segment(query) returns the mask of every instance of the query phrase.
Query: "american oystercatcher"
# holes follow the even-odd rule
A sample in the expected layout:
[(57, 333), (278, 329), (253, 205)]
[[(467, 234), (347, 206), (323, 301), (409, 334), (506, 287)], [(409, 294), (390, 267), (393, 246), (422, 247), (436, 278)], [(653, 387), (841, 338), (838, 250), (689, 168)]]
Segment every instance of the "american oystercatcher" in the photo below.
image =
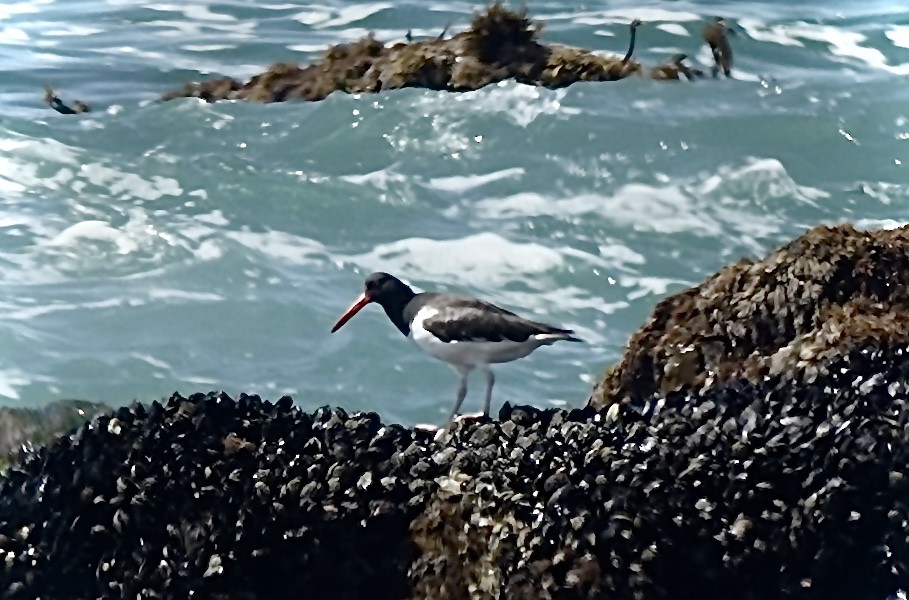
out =
[(424, 352), (453, 366), (460, 376), (455, 404), (445, 426), (455, 418), (466, 396), (468, 375), (474, 368), (484, 372), (487, 382), (483, 415), (489, 415), (494, 377), (490, 364), (509, 362), (526, 356), (541, 346), (550, 345), (560, 340), (580, 342), (572, 330), (562, 329), (526, 319), (493, 304), (469, 297), (437, 293), (415, 293), (409, 286), (390, 274), (377, 271), (366, 278), (364, 291), (345, 312), (331, 330), (332, 334), (339, 329), (367, 304), (376, 303), (382, 306), (392, 323)]

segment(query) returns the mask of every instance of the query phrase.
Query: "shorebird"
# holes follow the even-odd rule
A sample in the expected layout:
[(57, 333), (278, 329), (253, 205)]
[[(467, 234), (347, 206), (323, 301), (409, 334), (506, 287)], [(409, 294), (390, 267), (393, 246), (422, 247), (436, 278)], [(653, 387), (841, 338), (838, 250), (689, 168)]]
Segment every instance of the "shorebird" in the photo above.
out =
[(703, 77), (704, 73), (700, 69), (688, 67), (684, 62), (688, 57), (685, 53), (680, 53), (673, 56), (670, 62), (653, 68), (651, 72), (651, 78), (658, 80), (680, 80), (683, 74), (687, 80), (692, 81), (697, 77)]
[(727, 34), (734, 34), (735, 31), (729, 27), (725, 18), (720, 17), (716, 17), (714, 21), (706, 25), (702, 33), (702, 38), (709, 46), (715, 62), (715, 64), (712, 68), (712, 73), (714, 78), (716, 78), (721, 67), (726, 78), (732, 78), (731, 72), (733, 60), (733, 55), (731, 46), (728, 41)]
[(633, 54), (635, 45), (636, 35), (637, 28), (644, 23), (638, 19), (634, 19), (629, 26), (630, 32), (629, 45), (625, 56), (618, 62), (613, 64), (608, 67), (611, 77), (623, 78), (641, 70), (641, 66), (631, 62), (631, 58)]
[(468, 376), (475, 368), (484, 373), (487, 384), (482, 415), (488, 417), (495, 378), (489, 365), (508, 362), (525, 357), (539, 347), (561, 341), (581, 342), (572, 331), (525, 319), (499, 306), (474, 298), (442, 293), (415, 293), (409, 286), (388, 273), (376, 272), (366, 277), (364, 290), (333, 326), (331, 332), (336, 332), (367, 304), (378, 303), (397, 329), (416, 344), (420, 350), (451, 365), (459, 373), (460, 380), (453, 408), (445, 424), (446, 428), (457, 415), (466, 396)]
[(73, 107), (66, 105), (56, 94), (51, 86), (45, 84), (45, 95), (44, 100), (49, 106), (59, 113), (68, 115), (89, 112), (89, 108), (88, 105), (80, 101), (75, 101)]

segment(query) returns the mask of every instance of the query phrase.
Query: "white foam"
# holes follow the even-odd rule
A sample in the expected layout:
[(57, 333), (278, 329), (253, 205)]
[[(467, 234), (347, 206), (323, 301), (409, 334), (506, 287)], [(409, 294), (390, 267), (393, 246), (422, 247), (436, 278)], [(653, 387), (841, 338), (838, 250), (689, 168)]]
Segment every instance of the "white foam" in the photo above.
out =
[(73, 24), (59, 24), (60, 28), (56, 29), (46, 30), (42, 32), (42, 36), (63, 37), (83, 37), (102, 33), (106, 30), (99, 28)]
[(406, 273), (410, 277), (434, 281), (447, 281), (463, 285), (467, 284), (480, 287), (497, 288), (511, 281), (524, 280), (527, 274), (538, 274), (561, 268), (565, 262), (560, 252), (537, 243), (522, 243), (512, 242), (495, 233), (482, 233), (458, 239), (436, 240), (421, 238), (410, 238), (380, 245), (369, 253), (347, 257), (352, 262), (372, 271), (382, 270), (394, 273)]
[(206, 240), (201, 242), (194, 252), (195, 257), (202, 261), (210, 261), (219, 259), (223, 256), (224, 252), (219, 243), (213, 240)]
[(909, 48), (909, 25), (894, 25), (891, 29), (885, 32), (886, 37), (891, 40), (895, 46), (903, 48)]
[[(889, 64), (884, 54), (878, 49), (863, 45), (867, 38), (864, 34), (832, 26), (799, 21), (794, 23), (778, 24), (767, 26), (758, 19), (743, 18), (737, 22), (753, 40), (780, 44), (786, 46), (804, 46), (803, 39), (827, 44), (832, 55), (845, 59), (853, 59), (875, 69), (899, 75), (909, 75), (909, 62), (894, 66)], [(902, 32), (898, 29), (888, 32), (888, 37), (895, 32), (897, 39), (901, 39)]]
[[(186, 375), (182, 377), (187, 383), (203, 386), (218, 386), (224, 382), (217, 379), (209, 378), (197, 375)], [(251, 388), (245, 388), (248, 389), (253, 389)]]
[[(698, 202), (675, 186), (660, 188), (644, 184), (632, 183), (621, 187), (608, 203), (608, 214), (613, 222), (641, 231), (650, 231), (664, 234), (669, 233), (690, 232), (711, 235), (720, 235), (723, 229), (722, 225), (698, 208)], [(641, 220), (641, 215), (647, 215), (646, 219)]]
[(606, 214), (606, 199), (602, 196), (590, 194), (581, 194), (567, 198), (556, 198), (546, 197), (536, 192), (521, 192), (502, 198), (490, 198), (478, 201), (472, 207), (478, 216), (487, 219), (501, 219), (506, 218), (548, 216), (562, 218), (592, 213)]
[[(470, 126), (470, 120), (465, 118), (465, 114), (499, 115), (524, 129), (544, 114), (560, 117), (582, 114), (578, 108), (561, 106), (568, 89), (552, 90), (521, 84), (509, 79), (478, 90), (446, 96), (446, 102), (440, 103), (435, 95), (424, 94), (415, 99), (416, 109), (432, 119), (433, 128), (439, 136), (454, 135), (459, 137), (457, 144), (449, 144), (453, 149), (462, 150), (475, 143), (474, 138), (485, 132), (462, 129)], [(431, 145), (445, 147), (449, 146), (433, 140)], [(455, 109), (449, 100), (453, 101)]]
[(330, 10), (326, 10), (321, 8), (317, 9), (313, 8), (299, 13), (290, 17), (294, 20), (306, 25), (314, 25), (328, 21), (331, 17), (332, 14)]
[(20, 396), (15, 388), (28, 385), (31, 381), (25, 373), (18, 369), (10, 369), (6, 370), (0, 370), (0, 397), (3, 397), (15, 400), (19, 400)]
[(394, 171), (392, 166), (368, 173), (362, 174), (346, 175), (340, 176), (340, 179), (349, 183), (356, 185), (370, 185), (382, 190), (388, 190), (390, 183), (401, 184), (409, 181), (409, 177)]
[(829, 44), (832, 54), (848, 58), (855, 58), (871, 66), (885, 67), (887, 61), (883, 53), (874, 48), (862, 46), (861, 43), (867, 40), (866, 36), (860, 33), (847, 31), (831, 26), (826, 26), (804, 23), (798, 23), (790, 29), (794, 35), (810, 40), (822, 42)]
[(525, 174), (525, 170), (520, 167), (516, 167), (480, 175), (456, 176), (433, 178), (429, 180), (430, 187), (447, 192), (464, 193), (483, 186), (493, 182), (511, 178), (519, 178)]
[(209, 292), (195, 292), (177, 289), (161, 288), (156, 288), (149, 291), (148, 296), (150, 300), (188, 300), (198, 302), (219, 302), (224, 300), (224, 297), (218, 294)]
[(248, 231), (225, 232), (224, 236), (242, 245), (255, 253), (296, 265), (314, 264), (321, 261), (326, 253), (325, 246), (314, 240), (279, 231), (269, 231), (262, 233), (256, 233)]
[(327, 49), (324, 43), (303, 43), (301, 44), (294, 44), (286, 46), (288, 49), (296, 52), (307, 53), (318, 53), (323, 52)]
[(656, 26), (656, 28), (667, 33), (678, 36), (687, 37), (689, 34), (687, 30), (684, 26), (677, 23), (663, 23)]
[(40, 9), (38, 7), (39, 2), (14, 2), (12, 3), (8, 3), (0, 4), (0, 20), (3, 20), (15, 15), (34, 13), (38, 13)]
[(909, 225), (909, 221), (901, 221), (890, 219), (861, 219), (854, 222), (854, 226), (858, 229), (863, 230), (876, 230), (880, 229), (885, 230), (894, 230)]
[[(4, 255), (5, 260), (17, 266), (7, 274), (0, 268), (0, 277), (15, 277), (18, 283), (45, 284), (66, 281), (73, 276), (82, 277), (85, 273), (95, 271), (105, 273), (113, 269), (120, 271), (126, 266), (135, 264), (132, 256), (138, 254), (145, 265), (161, 262), (174, 248), (190, 253), (196, 260), (207, 261), (219, 258), (224, 254), (220, 244), (213, 240), (196, 240), (183, 234), (182, 223), (174, 224), (173, 232), (151, 221), (147, 212), (140, 207), (130, 207), (126, 212), (127, 221), (121, 223), (113, 222), (108, 218), (90, 218), (62, 224), (51, 220), (35, 231), (36, 242), (28, 252)], [(133, 272), (131, 267), (129, 273), (119, 273), (123, 278), (141, 278), (155, 275), (155, 269)], [(103, 212), (76, 206), (77, 214), (83, 215)], [(214, 230), (207, 228), (198, 235), (211, 234)]]
[(46, 173), (48, 162), (66, 165), (77, 165), (79, 161), (73, 149), (53, 140), (30, 140), (7, 138), (0, 138), (0, 189), (8, 193), (20, 194), (30, 189), (56, 189), (72, 180), (74, 176), (73, 170), (68, 166), (64, 166), (55, 174)]
[(631, 264), (638, 265), (642, 265), (646, 263), (645, 257), (623, 245), (619, 244), (610, 244), (606, 245), (600, 245), (598, 249), (601, 257), (622, 266)]
[(196, 215), (193, 218), (198, 221), (209, 224), (223, 227), (229, 225), (230, 221), (225, 216), (221, 210), (215, 209), (209, 213)]
[(774, 43), (779, 45), (797, 47), (804, 47), (804, 45), (792, 32), (789, 26), (784, 24), (778, 24), (767, 26), (764, 21), (754, 18), (742, 17), (736, 21), (740, 28), (747, 33), (748, 37), (756, 41), (763, 42)]
[[(153, 51), (147, 51), (138, 49), (131, 46), (114, 46), (110, 47), (99, 47), (93, 50), (97, 53), (104, 55), (129, 55), (149, 59), (153, 61), (158, 62), (165, 60), (166, 56), (164, 53)], [(149, 26), (155, 23), (148, 23)], [(171, 22), (161, 22), (167, 24)], [(194, 31), (193, 34), (198, 33)]]
[(177, 180), (156, 175), (146, 179), (134, 173), (129, 173), (98, 163), (88, 163), (81, 166), (80, 174), (92, 184), (106, 188), (111, 195), (119, 195), (147, 200), (156, 200), (164, 196), (179, 196), (184, 192)]
[(557, 13), (538, 17), (542, 21), (568, 20), (575, 24), (595, 26), (609, 24), (617, 24), (627, 26), (634, 19), (639, 19), (646, 23), (661, 22), (674, 22), (679, 23), (684, 22), (699, 21), (703, 18), (695, 13), (684, 11), (678, 11), (640, 6), (636, 6), (632, 8), (620, 8), (597, 11)]
[(745, 166), (739, 168), (721, 167), (718, 173), (705, 179), (698, 188), (698, 192), (703, 195), (716, 193), (721, 187), (733, 184), (739, 184), (747, 186), (750, 195), (757, 200), (764, 201), (768, 199), (785, 198), (816, 206), (815, 200), (831, 197), (828, 192), (814, 187), (799, 185), (790, 177), (783, 164), (776, 158), (752, 158), (748, 159)]
[(902, 185), (893, 183), (881, 182), (865, 183), (861, 185), (861, 192), (879, 202), (885, 205), (891, 205), (895, 201), (906, 195), (908, 190)]
[(23, 185), (9, 179), (2, 175), (2, 171), (4, 170), (3, 157), (0, 157), (0, 192), (8, 194), (20, 194), (26, 191), (27, 188)]
[(180, 13), (187, 19), (209, 22), (227, 22), (234, 23), (238, 20), (234, 16), (227, 14), (213, 12), (207, 4), (193, 2), (184, 4), (167, 4), (161, 3), (145, 5), (145, 8), (162, 12), (176, 12)]
[(212, 52), (230, 49), (238, 47), (234, 44), (187, 44), (180, 47), (183, 49), (192, 52)]
[(632, 301), (650, 295), (661, 297), (666, 295), (671, 287), (676, 286), (690, 287), (692, 283), (680, 279), (657, 277), (648, 277), (636, 276), (634, 277), (622, 277), (619, 281), (620, 285), (627, 287), (636, 288), (627, 294), (627, 300)]
[(90, 310), (119, 307), (126, 302), (120, 298), (111, 298), (106, 300), (80, 303), (66, 303), (60, 302), (49, 304), (36, 305), (16, 308), (4, 314), (4, 319), (23, 321), (27, 322), (37, 317), (58, 312), (65, 312), (77, 310)]
[(309, 10), (299, 13), (291, 18), (304, 24), (312, 26), (318, 29), (348, 25), (362, 20), (381, 11), (393, 8), (394, 4), (382, 2), (358, 4), (325, 10), (325, 7), (319, 7), (313, 10)]
[[(191, 21), (163, 20), (158, 20), (145, 23), (148, 26), (161, 28), (155, 34), (164, 37), (182, 37), (186, 38), (206, 35), (205, 29), (218, 32), (220, 38), (235, 40), (251, 39), (255, 35), (256, 21), (224, 24), (209, 22), (202, 23)], [(154, 58), (154, 53), (147, 53), (125, 45), (121, 50), (127, 53)], [(178, 57), (174, 55), (170, 58)]]
[[(652, 231), (660, 233), (675, 233), (685, 231), (695, 231), (715, 235), (723, 229), (720, 224), (697, 210), (695, 201), (676, 186), (662, 187), (633, 183), (621, 187), (610, 197), (592, 194), (582, 194), (568, 198), (547, 198), (535, 192), (524, 192), (502, 199), (489, 199), (478, 202), (475, 207), (479, 215), (485, 218), (501, 218), (528, 217), (545, 215), (562, 218), (579, 216), (585, 214), (598, 214), (616, 223), (642, 231)], [(641, 219), (641, 214), (648, 214), (648, 219)]]
[(76, 149), (65, 145), (53, 139), (34, 139), (22, 137), (0, 138), (0, 156), (5, 153), (10, 153), (10, 160), (16, 159), (15, 167), (20, 168), (29, 161), (19, 159), (48, 160), (65, 164), (76, 165), (80, 163), (79, 156), (80, 152)]
[(164, 361), (156, 358), (150, 355), (137, 352), (130, 353), (131, 357), (146, 363), (159, 369), (166, 370), (170, 370), (172, 369), (171, 365)]
[(47, 242), (47, 246), (78, 246), (83, 240), (107, 242), (115, 245), (119, 254), (127, 254), (137, 250), (138, 244), (125, 232), (111, 226), (107, 223), (99, 220), (87, 220), (75, 224), (65, 229), (52, 239)]
[[(525, 128), (542, 115), (551, 115), (565, 117), (581, 114), (581, 109), (563, 106), (562, 102), (567, 95), (567, 89), (551, 90), (522, 84), (512, 81), (505, 81), (491, 88), (472, 93), (477, 95), (477, 104), (471, 106), (472, 111), (485, 113), (496, 112), (504, 115), (518, 125)], [(460, 103), (470, 102), (466, 94), (460, 94), (457, 99)]]

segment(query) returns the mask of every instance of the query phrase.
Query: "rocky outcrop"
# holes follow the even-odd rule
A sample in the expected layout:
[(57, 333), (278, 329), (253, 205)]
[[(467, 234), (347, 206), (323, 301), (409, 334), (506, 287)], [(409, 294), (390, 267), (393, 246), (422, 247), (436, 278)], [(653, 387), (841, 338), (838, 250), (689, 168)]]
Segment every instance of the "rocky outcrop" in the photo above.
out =
[(617, 401), (636, 404), (680, 390), (698, 392), (739, 378), (757, 383), (771, 376), (780, 376), (799, 386), (828, 376), (832, 365), (852, 355), (902, 351), (909, 343), (909, 228), (861, 232), (848, 225), (815, 228), (759, 261), (746, 259), (725, 268), (702, 284), (659, 302), (649, 320), (632, 336), (620, 363), (608, 371), (590, 399), (593, 407), (604, 408)]
[[(902, 315), (905, 231), (863, 233), (841, 227), (815, 229), (762, 261), (742, 261), (692, 290), (666, 300), (632, 340), (624, 360), (598, 389), (599, 406), (567, 411), (504, 406), (496, 422), (460, 423), (442, 443), (423, 432), (381, 423), (377, 415), (324, 408), (306, 414), (287, 397), (271, 404), (253, 396), (200, 395), (120, 409), (41, 449), (26, 453), (0, 480), (0, 593), (6, 598), (183, 598), (238, 598), (639, 599), (883, 598), (909, 586), (909, 364)], [(681, 371), (674, 364), (690, 351), (700, 358)], [(703, 351), (714, 335), (726, 354)]]
[(509, 78), (531, 85), (559, 88), (581, 81), (612, 81), (643, 72), (640, 65), (632, 59), (625, 64), (619, 56), (603, 56), (588, 50), (558, 45), (545, 45), (538, 41), (539, 25), (532, 24), (524, 11), (511, 11), (497, 3), (474, 17), (469, 28), (447, 39), (431, 39), (387, 46), (370, 35), (356, 42), (332, 46), (318, 63), (303, 67), (292, 63), (277, 63), (245, 83), (229, 77), (189, 84), (164, 96), (165, 100), (183, 97), (198, 97), (210, 102), (231, 99), (277, 102), (292, 100), (319, 101), (336, 91), (351, 93), (375, 92), (411, 87), (453, 91), (475, 90)]
[(0, 470), (4, 467), (22, 446), (42, 445), (50, 442), (56, 437), (77, 428), (96, 415), (111, 410), (108, 406), (92, 402), (77, 400), (58, 400), (36, 409), (28, 408), (0, 407)]

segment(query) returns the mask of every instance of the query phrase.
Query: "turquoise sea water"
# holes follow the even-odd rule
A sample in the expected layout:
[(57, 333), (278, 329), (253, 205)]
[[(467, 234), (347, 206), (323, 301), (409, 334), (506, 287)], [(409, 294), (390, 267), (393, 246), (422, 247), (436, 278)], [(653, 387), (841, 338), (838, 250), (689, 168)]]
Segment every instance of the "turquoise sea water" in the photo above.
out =
[[(336, 94), (321, 103), (154, 102), (159, 95), (203, 75), (250, 76), (274, 61), (311, 62), (330, 44), (353, 40), (371, 31), (387, 42), (437, 34), (449, 19), (455, 32), (464, 28), (477, 5), (461, 2), (155, 2), (56, 0), (0, 5), (0, 403), (27, 406), (66, 396), (118, 403), (214, 389), (276, 397), (288, 393), (307, 409), (327, 403), (380, 412), (386, 420), (439, 423), (451, 406), (457, 381), (451, 369), (418, 353), (373, 306), (332, 336), (327, 332), (372, 270), (389, 270), (420, 288), (473, 293), (530, 316), (577, 330), (589, 343), (545, 347), (524, 360), (498, 368), (494, 409), (504, 401), (581, 406), (591, 386), (658, 301), (744, 256), (757, 257), (815, 224), (851, 221), (868, 228), (909, 222), (909, 7), (902, 2), (528, 2), (531, 16), (545, 22), (542, 39), (622, 54), (629, 20), (642, 18), (637, 57), (651, 66), (682, 50), (703, 66), (710, 60), (699, 34), (705, 20), (721, 14), (735, 22), (736, 79), (671, 85), (642, 79), (576, 85), (556, 92), (508, 82), (464, 95), (413, 89), (359, 96)], [(75, 118), (56, 114), (42, 105), (43, 84), (52, 83), (65, 100), (84, 99), (96, 112)], [(475, 377), (465, 409), (478, 409), (484, 380)]]

